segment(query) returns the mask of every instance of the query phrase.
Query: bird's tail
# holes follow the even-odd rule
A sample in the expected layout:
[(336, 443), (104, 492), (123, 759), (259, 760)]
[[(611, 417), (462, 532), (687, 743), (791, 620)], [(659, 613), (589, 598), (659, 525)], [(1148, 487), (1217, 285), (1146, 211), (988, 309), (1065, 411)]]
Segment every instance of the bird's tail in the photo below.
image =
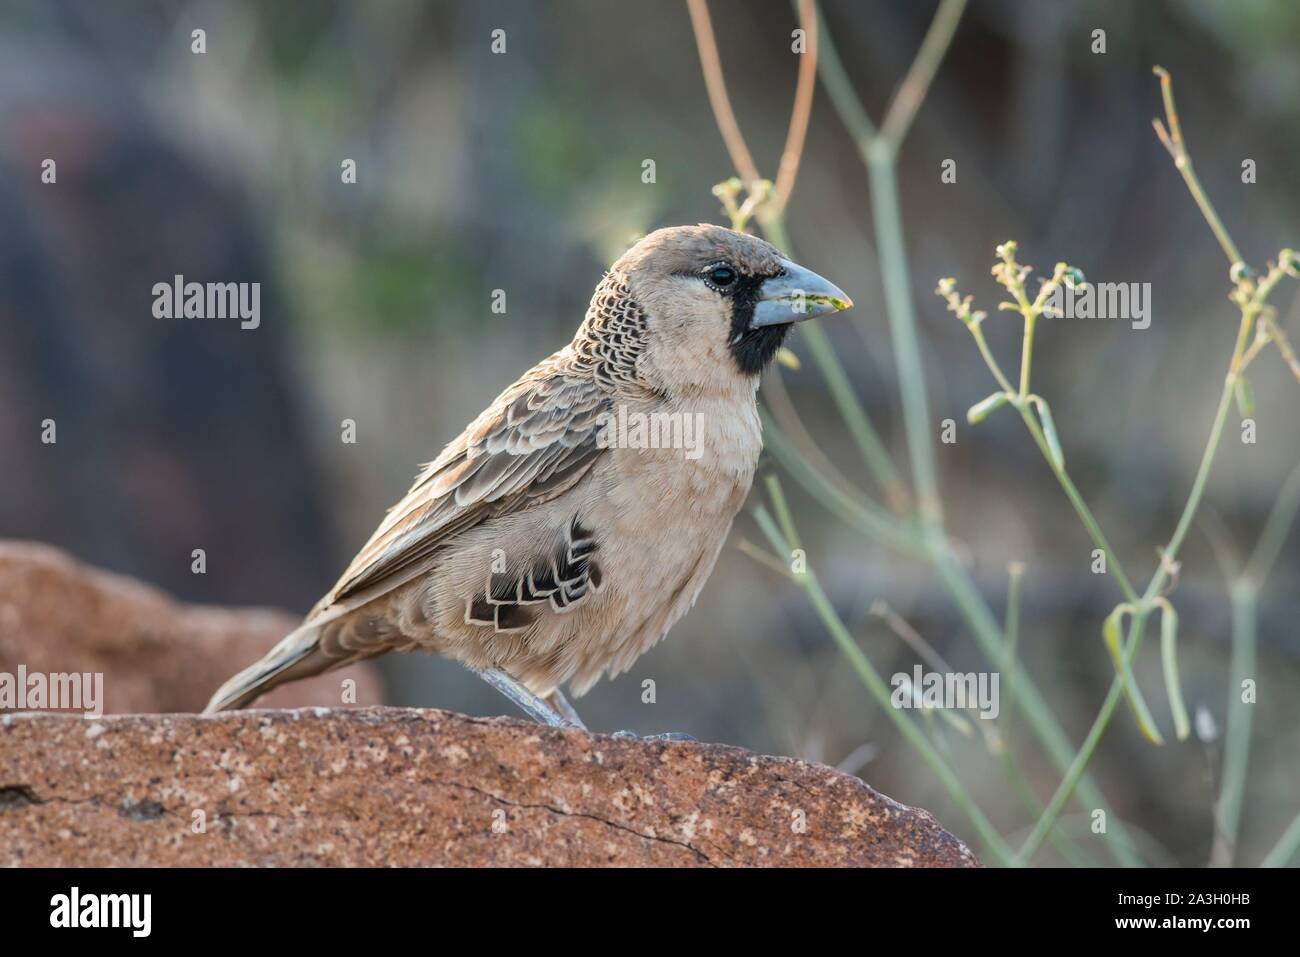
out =
[(346, 663), (321, 653), (319, 645), (320, 625), (314, 623), (303, 625), (288, 635), (261, 659), (232, 677), (217, 690), (204, 710), (204, 714), (242, 708), (281, 684), (320, 673)]

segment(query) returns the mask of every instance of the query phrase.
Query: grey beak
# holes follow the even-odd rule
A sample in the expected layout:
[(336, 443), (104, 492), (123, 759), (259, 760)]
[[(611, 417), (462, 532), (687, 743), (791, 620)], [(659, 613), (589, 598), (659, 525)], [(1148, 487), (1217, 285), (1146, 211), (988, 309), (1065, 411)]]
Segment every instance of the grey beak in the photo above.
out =
[(853, 303), (845, 293), (832, 283), (814, 272), (789, 261), (784, 261), (784, 275), (765, 280), (760, 287), (760, 301), (756, 304), (750, 324), (751, 329), (792, 323), (851, 308)]

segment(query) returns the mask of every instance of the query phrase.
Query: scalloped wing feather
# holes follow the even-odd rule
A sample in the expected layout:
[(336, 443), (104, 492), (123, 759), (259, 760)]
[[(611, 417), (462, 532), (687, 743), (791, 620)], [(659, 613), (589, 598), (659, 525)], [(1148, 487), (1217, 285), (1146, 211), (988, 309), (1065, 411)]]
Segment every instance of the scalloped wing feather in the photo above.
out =
[(308, 620), (314, 619), (340, 603), (363, 595), (366, 602), (409, 580), (452, 536), (489, 518), (547, 502), (577, 484), (605, 449), (597, 442), (601, 416), (612, 408), (611, 397), (580, 371), (572, 369), (574, 357), (566, 349), (545, 361), (505, 392), (419, 475), (406, 496), (396, 505)]

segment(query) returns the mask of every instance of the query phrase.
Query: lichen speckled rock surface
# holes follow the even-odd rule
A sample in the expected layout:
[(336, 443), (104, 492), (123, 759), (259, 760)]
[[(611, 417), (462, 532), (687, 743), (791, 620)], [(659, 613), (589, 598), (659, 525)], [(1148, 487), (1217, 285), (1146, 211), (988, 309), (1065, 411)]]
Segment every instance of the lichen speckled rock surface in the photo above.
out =
[[(0, 541), (0, 672), (15, 674), (21, 664), (30, 673), (102, 672), (105, 713), (199, 711), (223, 680), (258, 659), (301, 620), (274, 610), (187, 605), (175, 601), (157, 589), (130, 578), (85, 566), (56, 548), (29, 542)], [(343, 682), (352, 679), (350, 700), (362, 706), (382, 703), (382, 686), (375, 668), (367, 663), (276, 689), (260, 703), (267, 708), (343, 704)]]
[(821, 765), (758, 755), (728, 746), (644, 741), (545, 728), (509, 719), (478, 719), (435, 710), (370, 708), (238, 712), (212, 717), (173, 714), (88, 718), (51, 714), (0, 715), (0, 865), (322, 865), (975, 866), (971, 852), (924, 811), (897, 804), (856, 779)]

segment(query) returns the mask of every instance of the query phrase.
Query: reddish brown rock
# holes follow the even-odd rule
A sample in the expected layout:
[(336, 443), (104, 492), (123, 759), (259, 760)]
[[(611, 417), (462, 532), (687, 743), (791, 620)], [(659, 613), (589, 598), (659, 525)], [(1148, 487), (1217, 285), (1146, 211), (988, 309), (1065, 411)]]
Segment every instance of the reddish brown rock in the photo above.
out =
[(0, 866), (188, 865), (719, 866), (972, 866), (972, 853), (924, 811), (897, 804), (857, 779), (820, 765), (714, 745), (654, 742), (551, 729), (508, 719), (478, 719), (435, 710), (377, 709), (238, 712), (211, 717), (176, 715), (109, 717), (97, 720), (46, 714), (0, 716)]
[[(16, 675), (20, 664), (30, 673), (103, 672), (104, 712), (111, 713), (199, 711), (223, 680), (257, 659), (300, 621), (280, 611), (184, 605), (138, 581), (85, 566), (55, 548), (26, 542), (0, 542), (0, 673)], [(357, 705), (382, 703), (382, 687), (372, 665), (362, 665), (279, 688), (260, 702), (269, 708), (343, 704), (343, 680), (354, 679)]]
[[(966, 866), (976, 863), (969, 850), (924, 811), (905, 807), (831, 768), (714, 745), (648, 742), (541, 728), (529, 723), (405, 709), (321, 708), (201, 717), (189, 713), (103, 717), (0, 713), (0, 866), (69, 865), (623, 865)], [(220, 682), (256, 657), (294, 626), (294, 619), (278, 612), (185, 606), (140, 583), (85, 567), (52, 548), (0, 542), (0, 673), (102, 672), (108, 713), (197, 711)], [(355, 668), (276, 690), (267, 705), (338, 704), (342, 679), (355, 678), (360, 704), (377, 703), (380, 689), (372, 671)]]

